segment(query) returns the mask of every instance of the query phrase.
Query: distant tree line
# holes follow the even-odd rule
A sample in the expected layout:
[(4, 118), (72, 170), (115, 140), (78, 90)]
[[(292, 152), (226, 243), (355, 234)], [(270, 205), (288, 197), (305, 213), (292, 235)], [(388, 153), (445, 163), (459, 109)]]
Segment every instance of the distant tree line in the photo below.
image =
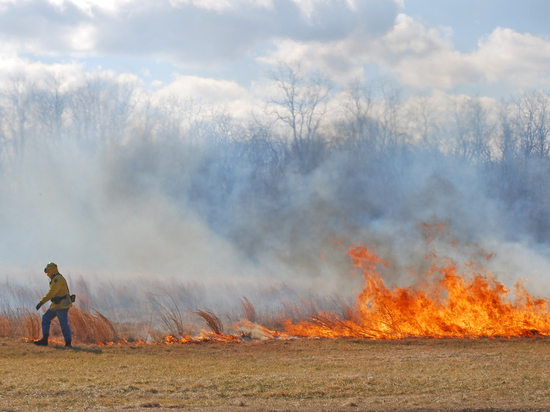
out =
[[(445, 182), (454, 172), (463, 175), (488, 198), (497, 200), (505, 208), (518, 211), (524, 233), (539, 242), (550, 241), (550, 187), (548, 180), (550, 169), (550, 95), (538, 90), (522, 93), (504, 102), (492, 104), (482, 97), (453, 96), (443, 100), (430, 96), (403, 98), (400, 90), (390, 84), (353, 82), (344, 90), (337, 90), (322, 76), (306, 76), (296, 67), (281, 64), (271, 75), (275, 94), (245, 120), (232, 117), (226, 108), (174, 94), (156, 100), (133, 81), (116, 81), (99, 74), (87, 74), (85, 82), (74, 88), (63, 87), (63, 79), (52, 76), (37, 84), (22, 75), (14, 78), (1, 90), (0, 123), (0, 155), (4, 172), (33, 152), (51, 153), (75, 146), (94, 155), (109, 152), (128, 173), (120, 175), (130, 186), (138, 175), (156, 178), (168, 197), (196, 210), (217, 231), (231, 238), (252, 254), (267, 243), (260, 233), (282, 233), (277, 221), (293, 221), (313, 226), (317, 223), (307, 211), (320, 210), (326, 219), (321, 225), (332, 225), (336, 232), (367, 224), (411, 200), (403, 195), (424, 189), (434, 175)], [(301, 238), (299, 233), (284, 233), (285, 237)], [(330, 189), (330, 195), (323, 192), (323, 184)], [(440, 188), (438, 194), (446, 197), (446, 191)], [(308, 200), (299, 200), (305, 192)]]

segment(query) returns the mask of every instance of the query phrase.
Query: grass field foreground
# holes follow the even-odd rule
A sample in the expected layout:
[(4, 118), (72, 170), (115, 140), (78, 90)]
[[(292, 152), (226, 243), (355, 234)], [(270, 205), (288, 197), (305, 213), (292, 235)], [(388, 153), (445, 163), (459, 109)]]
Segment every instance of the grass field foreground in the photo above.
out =
[(196, 343), (180, 345), (153, 345), (100, 347), (95, 345), (81, 345), (71, 350), (54, 345), (44, 348), (11, 339), (0, 340), (0, 410), (60, 410), (170, 408), (217, 410), (410, 410), (418, 408), (456, 410), (485, 408), (533, 410), (550, 408), (550, 339), (536, 338), (524, 339), (416, 339), (393, 341), (336, 339), (249, 342), (245, 343)]

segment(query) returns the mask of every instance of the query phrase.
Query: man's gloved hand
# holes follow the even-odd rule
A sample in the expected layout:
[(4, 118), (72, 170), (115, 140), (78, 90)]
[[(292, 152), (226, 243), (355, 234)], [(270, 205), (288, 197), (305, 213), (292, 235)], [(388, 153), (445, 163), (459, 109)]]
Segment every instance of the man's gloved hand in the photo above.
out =
[(40, 308), (43, 304), (40, 302), (36, 305), (36, 310), (39, 310)]

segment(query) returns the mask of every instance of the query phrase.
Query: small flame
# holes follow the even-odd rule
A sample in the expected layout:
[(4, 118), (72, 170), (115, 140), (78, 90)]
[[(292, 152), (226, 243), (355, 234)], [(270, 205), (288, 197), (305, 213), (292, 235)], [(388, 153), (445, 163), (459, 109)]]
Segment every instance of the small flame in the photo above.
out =
[(247, 319), (243, 319), (234, 326), (240, 332), (242, 336), (245, 336), (255, 340), (280, 339), (287, 339), (291, 337), (287, 333), (274, 331), (268, 329), (256, 323), (252, 323)]

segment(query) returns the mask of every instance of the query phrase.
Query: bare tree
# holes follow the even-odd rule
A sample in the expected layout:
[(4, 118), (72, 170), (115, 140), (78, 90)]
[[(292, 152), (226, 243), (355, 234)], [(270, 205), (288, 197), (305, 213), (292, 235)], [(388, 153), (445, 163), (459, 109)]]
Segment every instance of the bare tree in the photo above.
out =
[(109, 126), (109, 135), (104, 137), (111, 143), (117, 143), (124, 138), (131, 116), (137, 103), (136, 94), (136, 80), (127, 80), (125, 81), (117, 81), (112, 84), (110, 100), (111, 102), (111, 108), (110, 115), (108, 118)]
[(184, 98), (172, 93), (160, 99), (158, 107), (159, 115), (158, 129), (157, 132), (161, 138), (175, 141), (180, 140), (185, 140), (190, 146), (195, 146), (201, 141), (204, 128), (204, 124), (207, 113), (206, 105), (202, 101), (191, 98)]
[(231, 193), (235, 184), (239, 178), (238, 173), (246, 148), (244, 142), (246, 132), (243, 126), (235, 121), (235, 120), (228, 112), (226, 107), (209, 107), (208, 116), (204, 121), (201, 132), (202, 140), (208, 151), (213, 151), (215, 154), (212, 164), (216, 167), (217, 179), (227, 194)]
[(455, 124), (455, 141), (453, 147), (453, 154), (459, 158), (477, 163), (485, 161), (491, 162), (493, 159), (493, 154), (491, 150), (491, 140), (494, 133), (495, 127), (489, 120), (487, 111), (483, 106), (479, 98), (468, 98), (464, 101), (459, 101), (456, 97), (453, 101), (453, 116)]
[(319, 134), (319, 129), (326, 112), (326, 101), (330, 93), (331, 85), (328, 79), (320, 75), (315, 75), (307, 80), (304, 76), (300, 66), (280, 63), (275, 70), (271, 72), (271, 76), (275, 83), (279, 96), (270, 100), (266, 108), (266, 113), (274, 117), (276, 121), (283, 123), (291, 130), (292, 150), (296, 155), (302, 172), (306, 172), (314, 168), (322, 146)]
[(70, 100), (70, 106), (72, 118), (76, 133), (81, 140), (96, 144), (101, 143), (111, 144), (115, 143), (123, 138), (131, 115), (137, 102), (134, 98), (135, 88), (135, 82), (131, 81), (127, 82), (106, 78), (99, 74), (87, 75), (85, 84), (73, 93)]
[(184, 122), (184, 112), (182, 102), (174, 93), (164, 97), (159, 101), (158, 110), (162, 119), (159, 123), (158, 135), (165, 139), (180, 139), (183, 134)]
[(340, 102), (345, 112), (345, 116), (348, 118), (346, 122), (348, 134), (348, 138), (355, 140), (365, 140), (369, 134), (368, 132), (369, 124), (372, 120), (370, 116), (370, 112), (372, 107), (373, 94), (372, 87), (363, 83), (359, 80), (355, 80), (349, 84)]
[(426, 147), (430, 147), (434, 149), (438, 148), (439, 141), (438, 134), (438, 129), (436, 119), (437, 112), (436, 105), (433, 96), (423, 95), (415, 98), (414, 100), (414, 104), (408, 108), (408, 118), (411, 124), (411, 132), (416, 138), (418, 142)]
[(32, 105), (34, 96), (33, 91), (35, 86), (33, 82), (29, 81), (24, 73), (19, 73), (11, 77), (10, 81), (2, 93), (7, 99), (9, 103), (5, 117), (9, 134), (8, 138), (11, 142), (12, 154), (19, 159), (23, 157), (29, 138), (32, 134), (30, 130), (34, 124), (31, 117)]
[(474, 160), (478, 162), (486, 161), (491, 162), (493, 161), (493, 155), (491, 149), (491, 141), (493, 137), (495, 127), (488, 119), (488, 111), (482, 106), (480, 98), (473, 98), (469, 100), (469, 109), (470, 115), (469, 122), (473, 151), (472, 155)]
[(548, 204), (550, 204), (550, 193), (547, 182), (550, 171), (549, 144), (548, 137), (550, 129), (548, 122), (550, 100), (548, 95), (541, 91), (531, 91), (518, 96), (515, 101), (517, 132), (516, 131), (520, 155), (515, 168), (515, 174), (520, 176), (519, 181), (516, 185), (517, 189), (514, 193), (515, 197), (514, 201), (521, 198), (529, 207), (530, 229), (538, 240), (547, 240), (550, 227), (550, 216), (548, 210)]
[(549, 154), (549, 148), (548, 137), (550, 130), (550, 125), (548, 121), (550, 106), (550, 100), (547, 94), (540, 91), (533, 91), (522, 94), (515, 102), (517, 114), (516, 114), (520, 129), (520, 145), (524, 156), (528, 158), (535, 156), (542, 158), (547, 158)]
[(76, 90), (71, 94), (70, 105), (72, 119), (76, 134), (81, 141), (86, 142), (95, 142), (101, 135), (100, 129), (104, 127), (103, 116), (104, 108), (101, 103), (104, 98), (104, 90), (106, 86), (105, 82), (99, 78), (88, 78), (85, 85)]
[(40, 89), (37, 88), (35, 92), (36, 110), (36, 121), (40, 124), (45, 136), (51, 141), (60, 141), (63, 132), (64, 124), (64, 115), (67, 109), (67, 102), (66, 95), (61, 91), (62, 81), (61, 76), (54, 74), (47, 77), (45, 87)]
[(502, 163), (510, 164), (514, 163), (517, 153), (518, 144), (517, 137), (517, 122), (513, 117), (512, 108), (510, 104), (501, 101), (498, 118), (499, 118), (499, 129), (496, 140), (496, 145), (499, 151), (500, 157)]
[(392, 83), (382, 82), (380, 86), (380, 91), (382, 96), (381, 107), (381, 113), (379, 117), (379, 124), (380, 142), (381, 148), (390, 153), (392, 153), (406, 142), (406, 134), (403, 127), (403, 121), (404, 117), (403, 108), (401, 100), (401, 90)]
[(380, 149), (380, 122), (376, 115), (374, 108), (376, 102), (372, 85), (364, 83), (359, 80), (355, 80), (350, 83), (339, 99), (339, 103), (342, 110), (342, 119), (336, 122), (333, 143), (337, 147), (344, 147), (349, 151), (364, 156), (368, 154), (371, 155)]
[(142, 103), (141, 119), (141, 123), (140, 125), (142, 134), (145, 136), (149, 136), (151, 134), (153, 125), (152, 124), (154, 119), (153, 112), (154, 112), (153, 108), (153, 104), (151, 96), (146, 94), (143, 94), (141, 99)]
[(255, 118), (253, 123), (249, 124), (246, 133), (245, 150), (244, 154), (246, 161), (250, 168), (249, 176), (252, 183), (267, 192), (272, 192), (275, 188), (281, 177), (284, 176), (286, 160), (286, 146), (282, 138), (275, 133), (269, 126), (261, 122), (259, 119)]

